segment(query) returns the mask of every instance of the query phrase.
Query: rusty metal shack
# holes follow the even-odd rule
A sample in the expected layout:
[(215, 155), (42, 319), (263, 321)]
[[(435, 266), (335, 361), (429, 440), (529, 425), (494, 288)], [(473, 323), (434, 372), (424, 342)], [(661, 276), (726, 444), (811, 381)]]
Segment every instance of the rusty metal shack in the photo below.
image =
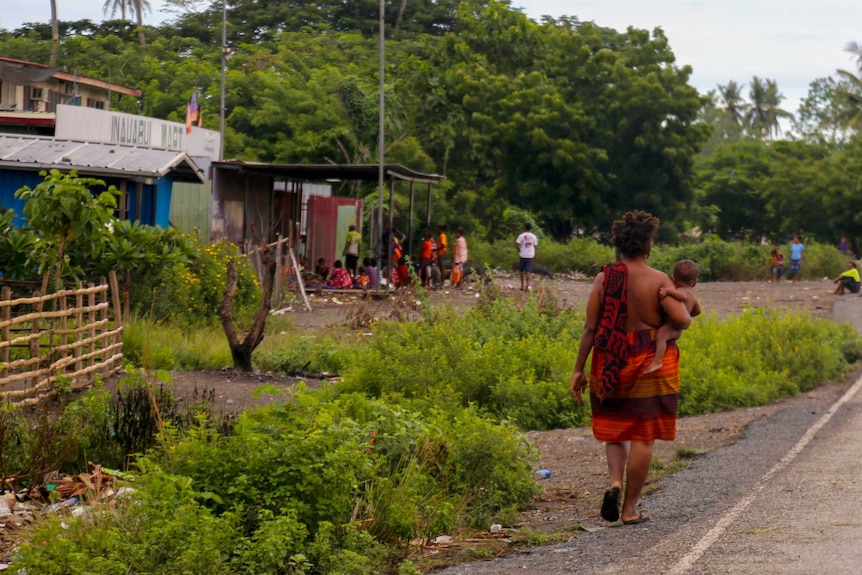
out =
[[(362, 234), (362, 200), (354, 198), (317, 195), (309, 190), (315, 186), (354, 181), (379, 181), (379, 164), (342, 165), (332, 164), (273, 164), (229, 160), (212, 162), (213, 183), (211, 241), (227, 240), (251, 248), (274, 242), (279, 238), (289, 238), (291, 247), (311, 264), (321, 257), (330, 263), (339, 256), (349, 225), (353, 223)], [(412, 238), (416, 184), (426, 187), (426, 226), (431, 225), (431, 193), (433, 185), (443, 179), (441, 175), (420, 173), (397, 164), (384, 164), (384, 174), (388, 183), (388, 212), (386, 228), (392, 228), (394, 187), (397, 180), (409, 182), (410, 205), (407, 238)], [(372, 253), (379, 253), (380, 232), (376, 217), (371, 217), (372, 227), (370, 231)]]

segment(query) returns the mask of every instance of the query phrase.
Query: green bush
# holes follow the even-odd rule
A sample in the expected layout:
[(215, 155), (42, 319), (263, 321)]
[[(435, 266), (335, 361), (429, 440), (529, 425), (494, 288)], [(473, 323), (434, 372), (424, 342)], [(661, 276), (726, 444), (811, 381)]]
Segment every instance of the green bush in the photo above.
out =
[(234, 573), (224, 559), (236, 548), (238, 537), (235, 515), (227, 514), (216, 517), (201, 503), (208, 495), (195, 489), (191, 479), (155, 471), (141, 475), (135, 482), (133, 496), (119, 499), (116, 508), (98, 505), (81, 518), (66, 517), (45, 519), (20, 547), (14, 564), (19, 573), (37, 573), (49, 575), (100, 575), (184, 573), (190, 575), (214, 575)]
[(495, 297), (492, 290), (467, 312), (441, 308), (429, 320), (409, 323), (381, 322), (374, 326), (374, 335), (366, 345), (356, 349), (351, 361), (344, 366), (343, 381), (335, 388), (344, 392), (358, 392), (399, 402), (418, 410), (439, 409), (448, 412), (471, 404), (501, 420), (510, 420), (522, 428), (545, 429), (575, 425), (587, 421), (588, 413), (571, 398), (568, 388), (583, 322), (580, 310), (559, 310), (550, 291), (536, 292), (525, 303), (506, 297)]
[(214, 326), (218, 324), (221, 304), (226, 286), (227, 262), (233, 259), (237, 262), (237, 292), (234, 302), (234, 313), (239, 317), (249, 317), (258, 306), (260, 299), (259, 282), (247, 257), (240, 255), (236, 246), (225, 241), (207, 245), (203, 244), (194, 236), (185, 236), (191, 250), (189, 261), (162, 268), (155, 273), (134, 278), (132, 299), (136, 313), (157, 322), (170, 322), (186, 327)]
[[(231, 436), (221, 436), (211, 427), (197, 426), (165, 448), (140, 460), (133, 502), (80, 519), (64, 518), (70, 527), (64, 531), (53, 519), (36, 531), (22, 550), (21, 566), (34, 573), (84, 573), (85, 563), (93, 574), (129, 572), (144, 573), (282, 573), (286, 572), (378, 574), (392, 570), (393, 558), (411, 538), (508, 519), (539, 491), (530, 471), (536, 459), (533, 450), (512, 426), (493, 423), (474, 410), (422, 415), (353, 394), (332, 401), (320, 392), (299, 392), (292, 402), (246, 412)], [(51, 547), (39, 544), (51, 536)], [(170, 537), (170, 541), (159, 544), (158, 537)], [(144, 557), (147, 546), (153, 546), (150, 556)], [(220, 537), (208, 535), (218, 529)]]
[(853, 327), (803, 315), (750, 308), (746, 313), (721, 321), (710, 315), (698, 317), (680, 339), (682, 387), (680, 397), (680, 415), (689, 415), (766, 404), (782, 397), (790, 396), (835, 379), (848, 370), (852, 361), (859, 359), (862, 340)]

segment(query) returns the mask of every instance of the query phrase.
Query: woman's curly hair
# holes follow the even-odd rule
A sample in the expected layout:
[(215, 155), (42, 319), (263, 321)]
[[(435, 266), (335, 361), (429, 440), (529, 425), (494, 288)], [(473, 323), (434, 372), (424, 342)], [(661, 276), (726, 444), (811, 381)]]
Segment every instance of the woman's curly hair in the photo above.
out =
[(611, 241), (618, 254), (628, 257), (637, 257), (648, 254), (654, 237), (659, 225), (659, 219), (651, 214), (640, 210), (634, 210), (624, 214), (621, 219), (614, 222), (611, 228)]

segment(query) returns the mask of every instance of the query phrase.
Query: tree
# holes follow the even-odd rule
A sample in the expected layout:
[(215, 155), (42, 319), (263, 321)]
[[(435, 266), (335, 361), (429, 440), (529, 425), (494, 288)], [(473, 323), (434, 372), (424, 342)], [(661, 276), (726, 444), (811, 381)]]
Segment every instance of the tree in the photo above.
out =
[(227, 267), (227, 284), (222, 303), (220, 314), (223, 328), (227, 337), (235, 369), (246, 372), (252, 371), (252, 353), (263, 340), (266, 320), (270, 310), (276, 267), (275, 257), (267, 246), (262, 248), (261, 258), (264, 270), (264, 275), (262, 285), (262, 299), (251, 328), (241, 342), (234, 323), (232, 308), (237, 289), (237, 280), (236, 263), (234, 259), (229, 260)]
[(51, 49), (48, 66), (51, 67), (55, 66), (59, 44), (59, 22), (57, 12), (57, 7), (56, 0), (50, 0), (51, 16)]
[[(840, 117), (844, 129), (858, 132), (862, 124), (862, 76), (858, 76), (849, 71), (840, 68), (837, 72), (843, 83), (837, 91), (843, 107)], [(849, 53), (855, 57), (857, 69), (862, 71), (862, 44), (852, 41), (845, 46), (844, 51)]]
[(129, 0), (133, 9), (136, 18), (136, 22), (138, 29), (139, 43), (142, 47), (146, 45), (146, 41), (143, 26), (143, 15), (144, 11), (151, 11), (150, 5), (148, 0)]
[(719, 94), (724, 108), (731, 120), (742, 126), (745, 120), (745, 116), (749, 107), (744, 100), (741, 92), (744, 85), (738, 85), (735, 81), (731, 80), (724, 86), (718, 85)]
[(853, 106), (848, 94), (853, 94), (853, 85), (845, 79), (837, 80), (831, 77), (817, 79), (810, 83), (808, 93), (801, 103), (793, 123), (793, 130), (803, 138), (814, 143), (840, 144), (847, 140), (848, 131), (855, 122), (851, 120), (862, 108)]
[(768, 139), (772, 134), (779, 135), (781, 130), (780, 119), (785, 118), (793, 119), (793, 114), (780, 108), (780, 104), (786, 98), (779, 92), (776, 82), (772, 80), (764, 80), (756, 76), (752, 80), (749, 94), (750, 100), (750, 105), (745, 117), (747, 126), (755, 136), (761, 139)]
[(103, 6), (103, 15), (107, 16), (110, 10), (110, 17), (114, 18), (119, 10), (120, 14), (121, 20), (126, 20), (126, 14), (127, 10), (132, 11), (134, 10), (133, 0), (106, 0)]
[(79, 266), (68, 271), (63, 267), (68, 265), (67, 251), (71, 247), (82, 254), (82, 260), (100, 258), (117, 205), (118, 190), (113, 186), (95, 196), (91, 189), (104, 188), (105, 183), (99, 179), (78, 177), (76, 169), (66, 175), (55, 168), (47, 172), (39, 172), (46, 179), (32, 189), (26, 186), (16, 191), (16, 196), (26, 202), (23, 212), (27, 220), (27, 224), (41, 238), (40, 249), (34, 252), (33, 257), (39, 268), (40, 273), (47, 274), (51, 266), (56, 266), (56, 278), (58, 283), (66, 270), (77, 277), (84, 271)]

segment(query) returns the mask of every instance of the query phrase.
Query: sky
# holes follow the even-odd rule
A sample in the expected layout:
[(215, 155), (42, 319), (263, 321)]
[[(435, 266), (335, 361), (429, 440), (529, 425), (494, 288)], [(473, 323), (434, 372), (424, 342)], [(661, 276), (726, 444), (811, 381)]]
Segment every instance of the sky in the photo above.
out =
[[(810, 82), (818, 78), (833, 75), (838, 68), (854, 71), (855, 63), (842, 49), (851, 40), (862, 42), (862, 3), (858, 0), (718, 0), (512, 0), (512, 6), (522, 8), (529, 17), (538, 21), (542, 15), (569, 16), (624, 31), (629, 25), (650, 30), (661, 26), (680, 65), (691, 65), (694, 71), (689, 82), (703, 93), (731, 80), (746, 84), (742, 90), (746, 94), (751, 76), (775, 80), (785, 97), (784, 108), (794, 112), (807, 93)], [(51, 17), (49, 0), (1, 0), (0, 28), (13, 29), (25, 22), (48, 22)], [(92, 19), (101, 21), (103, 0), (57, 0), (59, 17), (64, 20)], [(161, 11), (164, 5), (163, 0), (149, 0), (153, 13), (147, 14), (146, 23), (156, 24), (171, 17)]]

